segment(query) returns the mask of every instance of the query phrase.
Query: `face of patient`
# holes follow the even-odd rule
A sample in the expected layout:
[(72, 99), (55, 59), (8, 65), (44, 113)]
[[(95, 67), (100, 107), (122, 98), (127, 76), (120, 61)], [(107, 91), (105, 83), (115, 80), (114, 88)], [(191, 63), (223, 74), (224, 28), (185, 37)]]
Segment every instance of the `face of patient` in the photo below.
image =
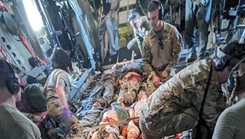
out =
[(94, 132), (91, 138), (92, 139), (99, 139), (98, 134), (97, 136), (98, 132)]
[(112, 110), (109, 110), (103, 114), (102, 122), (99, 124), (105, 124), (106, 123), (118, 121), (118, 119), (116, 111)]
[(127, 134), (127, 139), (137, 139), (140, 133), (140, 132), (139, 128), (135, 125), (133, 121), (130, 121), (128, 125)]

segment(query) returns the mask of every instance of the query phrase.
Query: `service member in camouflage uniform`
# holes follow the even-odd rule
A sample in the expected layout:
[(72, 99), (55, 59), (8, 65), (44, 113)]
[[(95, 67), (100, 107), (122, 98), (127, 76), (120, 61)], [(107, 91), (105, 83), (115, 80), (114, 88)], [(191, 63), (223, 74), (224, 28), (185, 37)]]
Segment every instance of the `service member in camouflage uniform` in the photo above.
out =
[[(117, 101), (128, 105), (126, 106), (130, 106), (134, 101), (138, 92), (139, 88), (140, 88), (144, 73), (143, 72), (142, 67), (142, 63), (138, 62), (134, 62), (120, 69), (116, 63), (111, 69), (109, 69), (103, 72), (100, 82), (103, 86), (103, 95), (96, 101), (100, 103), (102, 107), (108, 107), (111, 103), (113, 100), (117, 99)], [(120, 85), (120, 89), (118, 99), (117, 95), (115, 95), (116, 88), (119, 84)], [(121, 73), (122, 78), (119, 82), (119, 72)]]
[(225, 68), (217, 71), (214, 65), (219, 65), (209, 60), (201, 60), (187, 67), (175, 75), (169, 80), (164, 84), (159, 87), (148, 99), (148, 104), (146, 108), (141, 112), (140, 119), (140, 127), (143, 133), (144, 139), (154, 138), (155, 139), (161, 139), (162, 137), (172, 135), (189, 129), (193, 129), (197, 125), (199, 117), (199, 112), (207, 84), (208, 78), (212, 63), (213, 64), (212, 69), (213, 67), (211, 79), (204, 106), (203, 114), (203, 118), (212, 132), (215, 125), (217, 119), (220, 113), (224, 110), (225, 106), (225, 99), (222, 92), (220, 94), (220, 84), (225, 83), (231, 70), (231, 69), (235, 64), (232, 59), (228, 65), (223, 67)]
[(115, 97), (115, 92), (117, 84), (117, 75), (118, 77), (117, 72), (118, 68), (116, 64), (112, 67), (113, 68), (107, 70), (103, 72), (100, 82), (101, 85), (103, 85), (103, 93), (102, 97), (101, 97), (96, 101), (100, 103), (102, 107), (108, 107), (115, 98), (116, 96)]
[(125, 68), (121, 70), (124, 70), (123, 76), (121, 80), (120, 81), (120, 88), (119, 95), (117, 101), (118, 102), (119, 102), (123, 105), (129, 106), (133, 104), (141, 86), (144, 75), (142, 68), (143, 64), (142, 66), (143, 63), (138, 62), (134, 62), (122, 68)]
[(21, 101), (21, 97), (22, 91), (19, 85), (20, 81), (17, 77), (13, 69), (9, 63), (5, 60), (0, 57), (0, 94), (1, 92), (0, 107), (0, 138), (3, 139), (41, 139), (41, 134), (38, 127), (17, 109), (16, 105), (16, 101), (17, 102)]
[(163, 17), (159, 17), (164, 13), (160, 14), (158, 13), (162, 11), (163, 12), (161, 3), (156, 1), (151, 1), (153, 2), (150, 2), (147, 9), (148, 11), (148, 19), (152, 28), (147, 35), (144, 40), (143, 43), (142, 59), (145, 65), (145, 68), (149, 78), (151, 78), (155, 86), (157, 87), (168, 79), (170, 75), (170, 72), (173, 67), (177, 62), (178, 60), (181, 47), (182, 38), (176, 27), (173, 26), (160, 19)]
[[(44, 92), (46, 93), (47, 97), (47, 107), (48, 115), (53, 118), (56, 122), (60, 124), (60, 126), (64, 127), (66, 131), (68, 134), (63, 138), (68, 139), (80, 139), (83, 137), (82, 132), (82, 127), (78, 120), (72, 113), (69, 108), (68, 103), (66, 97), (70, 90), (70, 82), (68, 77), (69, 75), (69, 70), (72, 71), (72, 66), (71, 61), (68, 55), (61, 49), (54, 49), (52, 56), (51, 62), (54, 69), (50, 75), (49, 76), (44, 87)], [(57, 131), (53, 133), (57, 133), (60, 131)], [(60, 127), (56, 130), (61, 129)]]
[(133, 29), (134, 33), (134, 38), (128, 42), (127, 47), (129, 50), (140, 51), (141, 55), (142, 53), (142, 46), (143, 40), (150, 29), (150, 25), (148, 21), (146, 16), (140, 16), (140, 15), (134, 8), (129, 15), (128, 17), (128, 21)]
[(228, 86), (229, 94), (228, 104), (232, 106), (228, 108), (220, 115), (220, 116), (216, 124), (214, 132), (212, 139), (243, 139), (245, 136), (244, 128), (245, 126), (244, 120), (245, 116), (245, 88), (244, 84), (245, 80), (245, 58), (243, 58), (234, 69), (231, 73), (227, 82)]

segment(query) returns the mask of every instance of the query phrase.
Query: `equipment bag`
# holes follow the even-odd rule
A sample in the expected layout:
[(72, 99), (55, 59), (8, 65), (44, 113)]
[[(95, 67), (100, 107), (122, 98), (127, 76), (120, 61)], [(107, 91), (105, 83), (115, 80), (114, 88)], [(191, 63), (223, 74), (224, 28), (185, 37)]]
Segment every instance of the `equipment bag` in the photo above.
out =
[(44, 95), (40, 89), (35, 85), (28, 85), (24, 90), (22, 96), (23, 99), (24, 97), (24, 106), (26, 110), (32, 113), (39, 112), (47, 111), (46, 110), (46, 99)]

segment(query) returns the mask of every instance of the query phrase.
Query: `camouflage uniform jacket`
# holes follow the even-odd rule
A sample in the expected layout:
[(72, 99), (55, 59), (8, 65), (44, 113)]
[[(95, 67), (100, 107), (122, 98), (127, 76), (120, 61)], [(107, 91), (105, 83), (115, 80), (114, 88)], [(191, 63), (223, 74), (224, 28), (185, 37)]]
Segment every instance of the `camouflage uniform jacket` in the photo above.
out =
[[(164, 22), (163, 29), (159, 32), (161, 33), (155, 33), (153, 29), (151, 29), (145, 38), (143, 42), (142, 57), (143, 63), (144, 61), (146, 71), (148, 75), (155, 75), (157, 71), (160, 74), (163, 70), (167, 69), (166, 70), (170, 71), (173, 66), (177, 63), (179, 56), (179, 55), (181, 48), (182, 39), (181, 35), (178, 31), (174, 26)], [(162, 44), (164, 46), (158, 46)]]
[(53, 70), (51, 74), (49, 76), (47, 80), (45, 85), (47, 88), (47, 99), (52, 98), (58, 98), (57, 94), (56, 93), (56, 86), (58, 79), (62, 79), (63, 80), (65, 84), (64, 88), (66, 95), (70, 92), (70, 88), (71, 84), (70, 85), (69, 74), (65, 71), (60, 69), (57, 69)]
[[(148, 99), (147, 105), (146, 109), (142, 110), (140, 119), (146, 124), (142, 125), (149, 131), (162, 137), (175, 134), (185, 130), (191, 129), (195, 127), (199, 118), (199, 112), (203, 98), (204, 93), (206, 88), (210, 69), (212, 62), (206, 60), (202, 60), (187, 67), (175, 75), (169, 80), (164, 84), (159, 87)], [(203, 117), (209, 127), (212, 131), (219, 115), (225, 107), (225, 97), (219, 93), (220, 87), (218, 81), (217, 73), (214, 68), (211, 79), (208, 91), (204, 106)]]
[(45, 85), (47, 88), (47, 107), (48, 115), (56, 122), (64, 127), (64, 131), (65, 130), (69, 132), (65, 135), (64, 139), (84, 139), (83, 132), (82, 133), (83, 128), (78, 119), (73, 115), (72, 116), (70, 120), (66, 122), (62, 122), (60, 115), (61, 114), (62, 106), (60, 101), (57, 95), (56, 90), (56, 85), (59, 79), (61, 79), (63, 80), (65, 84), (64, 89), (66, 96), (70, 91), (70, 84), (69, 75), (66, 71), (59, 69), (54, 69), (48, 78)]

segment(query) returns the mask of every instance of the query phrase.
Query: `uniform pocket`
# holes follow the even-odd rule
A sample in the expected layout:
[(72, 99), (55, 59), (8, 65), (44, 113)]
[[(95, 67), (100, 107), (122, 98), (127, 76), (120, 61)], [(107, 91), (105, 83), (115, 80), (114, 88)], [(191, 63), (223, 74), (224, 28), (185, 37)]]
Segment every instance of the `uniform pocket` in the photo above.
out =
[(61, 107), (60, 103), (58, 99), (54, 99), (49, 101), (48, 101), (47, 105), (47, 109), (49, 116), (54, 117), (59, 116), (61, 113)]

